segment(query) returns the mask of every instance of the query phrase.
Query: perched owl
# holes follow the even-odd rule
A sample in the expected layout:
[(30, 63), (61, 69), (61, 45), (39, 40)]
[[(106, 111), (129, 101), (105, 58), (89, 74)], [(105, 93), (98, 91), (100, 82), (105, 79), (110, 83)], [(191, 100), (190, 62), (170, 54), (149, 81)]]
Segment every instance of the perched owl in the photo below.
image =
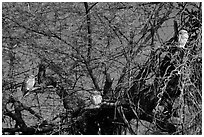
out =
[(100, 95), (93, 95), (91, 99), (91, 101), (94, 105), (98, 105), (101, 104), (102, 100), (102, 96)]
[(25, 79), (22, 85), (22, 89), (21, 89), (23, 93), (23, 96), (25, 96), (28, 92), (32, 90), (35, 84), (35, 76), (33, 75), (28, 76), (30, 77), (25, 78)]
[(185, 30), (181, 30), (179, 31), (178, 42), (178, 46), (182, 48), (184, 48), (186, 43), (187, 43), (188, 38), (189, 38), (188, 32)]

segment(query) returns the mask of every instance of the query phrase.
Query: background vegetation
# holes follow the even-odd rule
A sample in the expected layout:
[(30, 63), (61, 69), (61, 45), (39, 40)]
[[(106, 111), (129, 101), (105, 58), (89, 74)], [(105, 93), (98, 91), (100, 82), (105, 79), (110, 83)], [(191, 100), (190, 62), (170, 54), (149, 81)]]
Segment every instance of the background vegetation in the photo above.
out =
[[(178, 24), (178, 29), (185, 29), (189, 32), (188, 49), (185, 57), (186, 65), (184, 72), (183, 87), (184, 93), (182, 99), (177, 99), (178, 107), (184, 116), (172, 120), (177, 122), (180, 131), (176, 134), (202, 134), (202, 106), (201, 95), (202, 87), (201, 73), (202, 67), (201, 63), (202, 35), (201, 27), (202, 23), (202, 3), (130, 3), (121, 2), (115, 3), (47, 3), (11, 3), (2, 3), (2, 105), (2, 112), (3, 117), (2, 122), (3, 133), (8, 134), (19, 134), (21, 130), (16, 127), (17, 123), (15, 117), (19, 115), (21, 116), (27, 127), (34, 127), (37, 129), (40, 122), (42, 125), (42, 119), (46, 120), (54, 129), (38, 134), (80, 134), (72, 131), (73, 126), (70, 118), (68, 114), (80, 108), (91, 106), (90, 99), (91, 94), (96, 90), (102, 92), (106, 81), (107, 75), (113, 80), (112, 87), (113, 91), (118, 91), (117, 97), (120, 98), (122, 92), (126, 91), (130, 86), (134, 77), (139, 71), (152, 57), (152, 52), (159, 48), (165, 48), (165, 45), (171, 44), (174, 37), (174, 21), (176, 20)], [(33, 74), (37, 75), (39, 63), (44, 63), (48, 65), (47, 75), (53, 76), (66, 93), (66, 107), (64, 103), (65, 100), (59, 96), (54, 88), (48, 88), (43, 92), (39, 93), (32, 92), (26, 97), (22, 99), (21, 85), (25, 76)], [(133, 119), (130, 124), (133, 126), (137, 134), (163, 134), (156, 130), (154, 125), (144, 121), (137, 122)], [(15, 103), (19, 103), (24, 108), (20, 111), (16, 111)], [(145, 82), (151, 83), (151, 79)], [(66, 114), (66, 120), (64, 120), (64, 114)], [(126, 134), (130, 134), (130, 132), (122, 132)]]

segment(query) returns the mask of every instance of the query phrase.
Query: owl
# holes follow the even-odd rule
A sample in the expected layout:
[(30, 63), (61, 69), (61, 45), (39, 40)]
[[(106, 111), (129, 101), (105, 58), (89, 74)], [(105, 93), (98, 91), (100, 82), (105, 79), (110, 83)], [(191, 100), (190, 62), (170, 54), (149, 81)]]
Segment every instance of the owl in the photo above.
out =
[(178, 46), (182, 48), (184, 48), (186, 43), (187, 43), (188, 38), (189, 38), (188, 32), (185, 30), (181, 30), (179, 31), (178, 42)]
[(25, 78), (23, 83), (22, 86), (21, 91), (22, 89), (23, 95), (24, 97), (28, 92), (32, 90), (35, 84), (35, 76), (33, 75), (28, 76), (30, 77)]

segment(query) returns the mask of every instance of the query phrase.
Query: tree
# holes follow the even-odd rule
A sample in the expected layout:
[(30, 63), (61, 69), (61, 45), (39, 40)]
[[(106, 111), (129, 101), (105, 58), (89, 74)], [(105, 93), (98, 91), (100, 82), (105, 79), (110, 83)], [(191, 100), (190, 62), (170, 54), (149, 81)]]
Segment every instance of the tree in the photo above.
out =
[[(182, 105), (173, 106), (174, 109), (178, 109), (178, 113), (183, 114), (178, 120), (171, 117), (170, 120), (182, 126), (177, 126), (178, 130), (175, 134), (201, 134), (201, 98), (202, 84), (201, 61), (202, 63), (201, 43), (202, 7), (201, 3), (120, 3), (88, 3), (2, 3), (2, 63), (3, 67), (2, 84), (3, 105), (2, 103), (3, 119), (3, 134), (9, 134), (90, 134), (109, 134), (125, 134), (126, 131), (131, 134), (145, 134), (139, 130), (146, 129), (146, 134), (155, 134), (157, 130), (156, 126), (142, 121), (136, 116), (139, 115), (138, 108), (135, 106), (139, 96), (145, 98), (141, 91), (148, 91), (148, 85), (155, 81), (156, 73), (161, 60), (165, 53), (167, 46), (175, 44), (178, 31), (185, 28), (189, 33), (190, 37), (185, 54), (181, 81), (182, 93), (180, 97), (174, 100)], [(57, 82), (56, 88), (52, 87), (47, 87), (43, 89), (37, 84), (37, 89), (32, 91), (29, 96), (24, 99), (20, 98), (20, 87), (23, 81), (24, 75), (38, 74), (38, 64), (45, 64), (46, 68), (46, 75), (54, 77)], [(100, 108), (90, 108), (90, 103), (89, 99), (94, 90), (101, 93), (104, 101)], [(153, 93), (147, 95), (154, 100), (159, 93), (159, 86), (155, 84)], [(131, 123), (134, 119), (138, 120), (132, 124)], [(143, 123), (149, 128), (142, 127)], [(82, 120), (85, 124), (79, 124)]]

